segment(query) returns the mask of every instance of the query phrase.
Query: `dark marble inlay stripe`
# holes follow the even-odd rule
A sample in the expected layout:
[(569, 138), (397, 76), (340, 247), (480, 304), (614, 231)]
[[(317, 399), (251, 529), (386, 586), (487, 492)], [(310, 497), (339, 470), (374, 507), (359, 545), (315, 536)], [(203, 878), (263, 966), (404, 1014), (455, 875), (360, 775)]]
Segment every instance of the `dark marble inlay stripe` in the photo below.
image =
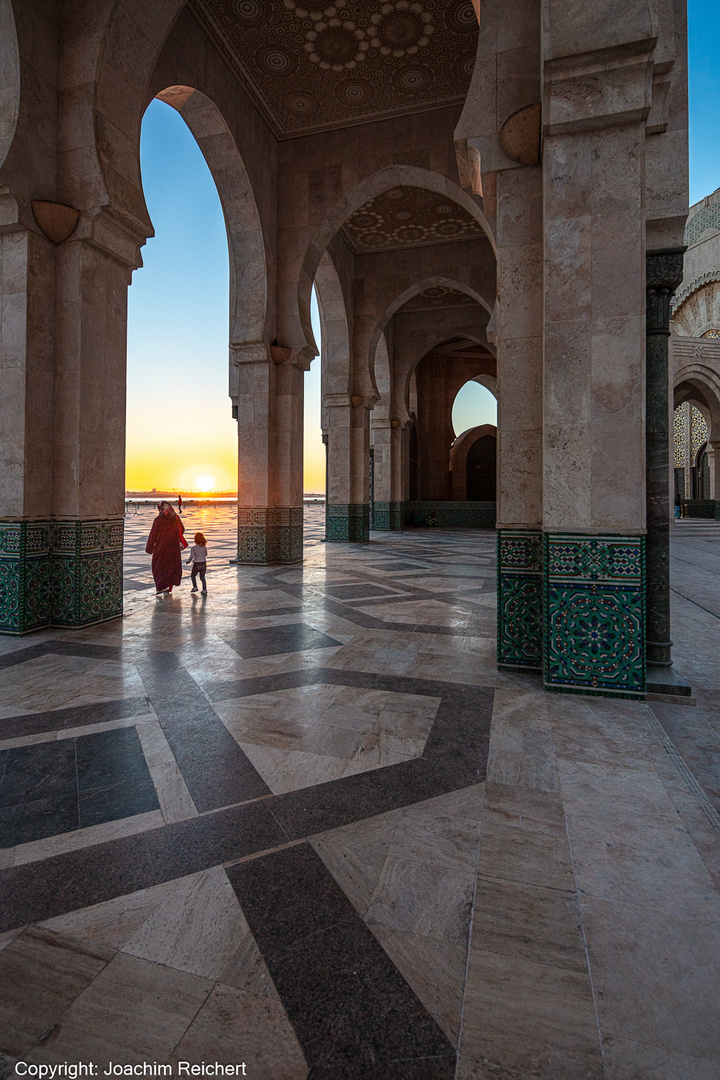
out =
[(147, 714), (149, 712), (147, 698), (131, 698), (97, 703), (93, 704), (0, 719), (0, 740), (43, 733), (48, 733)]
[(262, 628), (242, 630), (231, 636), (223, 635), (223, 639), (243, 658), (251, 658), (282, 654), (321, 648), (332, 648), (343, 644), (324, 633), (302, 622)]
[(270, 794), (270, 790), (247, 756), (225, 727), (210, 705), (195, 686), (195, 693), (180, 697), (153, 699), (156, 714), (196, 807), (200, 813)]
[[(364, 628), (388, 630), (397, 629), (400, 624), (396, 621), (384, 620), (360, 611), (346, 603), (335, 600), (325, 594), (323, 587), (317, 584), (288, 583), (284, 582), (279, 587), (287, 593), (304, 601), (306, 617), (311, 617), (312, 609), (324, 612)], [(465, 636), (468, 631), (464, 628), (420, 624), (408, 624), (402, 623), (403, 632), (437, 634), (447, 636)], [(430, 598), (433, 594), (413, 586), (398, 585), (404, 592), (415, 595), (420, 599)], [(368, 575), (357, 574), (358, 578), (371, 582), (375, 580)], [(409, 598), (398, 595), (392, 598), (397, 602)], [(264, 576), (270, 580), (272, 572)], [(383, 579), (383, 583), (387, 585), (387, 579)], [(308, 598), (312, 602), (308, 606)]]
[(0, 932), (106, 901), (248, 855), (278, 847), (288, 840), (264, 802), (231, 808), (204, 816), (5, 870), (0, 875)]
[(396, 1064), (412, 1062), (423, 1067), (429, 1058), (433, 1071), (416, 1072), (417, 1076), (452, 1079), (455, 1068), (455, 1053), (448, 1040), (424, 1008), (309, 844), (280, 851), (228, 869), (227, 873), (310, 1067), (309, 1076), (337, 1077), (351, 1075), (364, 1076), (398, 1076)]
[(101, 659), (134, 664), (139, 658), (148, 659), (157, 656), (171, 656), (178, 662), (173, 653), (166, 653), (159, 650), (148, 650), (136, 645), (114, 646), (91, 644), (79, 641), (66, 641), (53, 639), (0, 655), (0, 669), (9, 668), (46, 655), (65, 655)]
[(288, 842), (475, 784), (485, 777), (494, 690), (490, 688), (404, 677), (320, 668), (215, 684), (214, 701), (322, 682), (442, 698), (421, 758), (239, 806), (217, 810), (204, 816), (0, 873), (0, 931), (90, 905), (207, 868), (275, 848)]
[(138, 669), (160, 724), (197, 809), (201, 813), (269, 794), (269, 789), (243, 751), (227, 730), (194, 680), (184, 668), (175, 654), (162, 654), (138, 663)]

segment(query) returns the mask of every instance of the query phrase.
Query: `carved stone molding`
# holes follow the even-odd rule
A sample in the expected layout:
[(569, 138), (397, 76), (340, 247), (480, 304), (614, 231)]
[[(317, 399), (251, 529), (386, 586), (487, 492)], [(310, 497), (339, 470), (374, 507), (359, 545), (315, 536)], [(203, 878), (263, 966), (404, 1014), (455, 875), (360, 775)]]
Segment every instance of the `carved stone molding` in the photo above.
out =
[(231, 341), (229, 348), (233, 365), (239, 366), (243, 364), (260, 363), (269, 363), (268, 348), (263, 342), (252, 342), (232, 343)]

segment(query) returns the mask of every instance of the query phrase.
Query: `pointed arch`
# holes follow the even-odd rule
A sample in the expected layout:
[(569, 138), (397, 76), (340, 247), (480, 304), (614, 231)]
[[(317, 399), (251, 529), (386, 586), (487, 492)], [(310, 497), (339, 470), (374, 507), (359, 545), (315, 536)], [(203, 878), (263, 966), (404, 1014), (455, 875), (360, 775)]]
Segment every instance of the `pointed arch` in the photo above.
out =
[(262, 342), (267, 310), (267, 271), (264, 238), (257, 206), (246, 167), (231, 132), (218, 107), (203, 93), (191, 87), (172, 86), (159, 93), (157, 97), (174, 108), (182, 117), (198, 144), (217, 188), (225, 219), (230, 259), (230, 346)]
[(496, 254), (495, 239), (485, 216), (476, 198), (441, 174), (420, 167), (395, 164), (382, 169), (360, 181), (333, 205), (316, 230), (305, 252), (299, 276), (298, 295), (299, 314), (307, 349), (315, 355), (317, 351), (310, 319), (310, 299), (316, 271), (323, 254), (344, 222), (367, 202), (384, 192), (400, 185), (423, 188), (437, 193), (459, 205), (479, 224)]
[(710, 438), (714, 440), (720, 433), (720, 374), (705, 364), (695, 363), (684, 366), (677, 371), (674, 380), (674, 408), (687, 401), (695, 405), (708, 415), (710, 423)]

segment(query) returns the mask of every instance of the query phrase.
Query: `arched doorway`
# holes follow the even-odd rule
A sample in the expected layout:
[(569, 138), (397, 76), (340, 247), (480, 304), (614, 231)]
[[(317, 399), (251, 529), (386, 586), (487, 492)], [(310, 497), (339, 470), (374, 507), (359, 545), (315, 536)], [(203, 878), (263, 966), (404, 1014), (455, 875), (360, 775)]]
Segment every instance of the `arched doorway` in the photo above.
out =
[(496, 496), (496, 450), (497, 442), (494, 436), (488, 434), (479, 437), (472, 445), (468, 453), (466, 461), (466, 493), (467, 501), (474, 501), (495, 502)]

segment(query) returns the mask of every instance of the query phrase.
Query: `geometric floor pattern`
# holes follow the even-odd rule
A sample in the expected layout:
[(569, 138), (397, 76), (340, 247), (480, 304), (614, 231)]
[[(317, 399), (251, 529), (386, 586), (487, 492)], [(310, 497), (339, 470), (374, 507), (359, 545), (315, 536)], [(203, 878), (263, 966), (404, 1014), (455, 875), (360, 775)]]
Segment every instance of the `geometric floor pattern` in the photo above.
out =
[(673, 628), (675, 664), (692, 685), (697, 707), (547, 695), (536, 676), (497, 672), (495, 665), (495, 536), (491, 531), (422, 529), (373, 535), (370, 544), (324, 545), (321, 507), (307, 512), (305, 562), (285, 567), (231, 567), (235, 541), (232, 511), (185, 511), (185, 529), (208, 537), (208, 595), (190, 594), (188, 579), (169, 597), (156, 598), (144, 545), (152, 514), (144, 512), (127, 522), (125, 618), (94, 628), (0, 639), (0, 1075), (15, 1075), (15, 1063), (97, 1063), (169, 1065), (168, 1075), (188, 1075), (180, 1062), (237, 1065), (235, 1074), (274, 1080), (478, 1080), (540, 1077), (546, 1080), (717, 1080), (720, 1072), (720, 712), (719, 698), (720, 530), (674, 529)]

